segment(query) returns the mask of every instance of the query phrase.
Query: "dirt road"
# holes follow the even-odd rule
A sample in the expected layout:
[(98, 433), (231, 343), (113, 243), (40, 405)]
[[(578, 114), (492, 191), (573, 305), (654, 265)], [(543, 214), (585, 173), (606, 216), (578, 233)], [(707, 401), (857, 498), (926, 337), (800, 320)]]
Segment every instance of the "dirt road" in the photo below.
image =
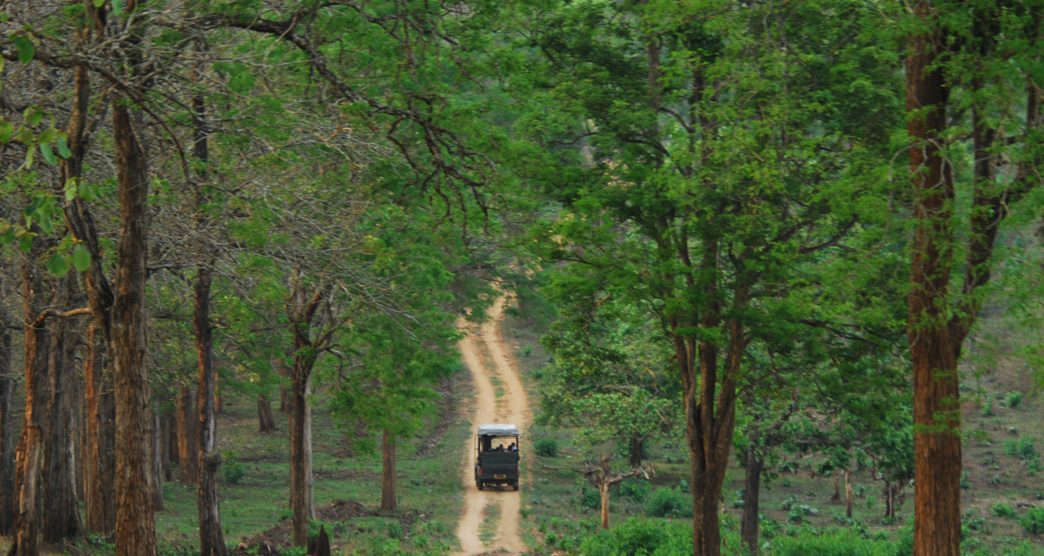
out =
[[(505, 490), (479, 491), (474, 483), (473, 471), (475, 455), (474, 438), (479, 423), (515, 423), (525, 436), (530, 415), (527, 398), (509, 347), (503, 339), (501, 329), (505, 300), (502, 296), (489, 311), (490, 319), (475, 331), (473, 326), (459, 346), (474, 383), (476, 398), (473, 402), (472, 434), (466, 443), (467, 458), (461, 477), (466, 490), (465, 509), (456, 531), (462, 547), (461, 555), (475, 555), (490, 552), (517, 554), (527, 551), (519, 533), (520, 492)], [(522, 490), (526, 486), (523, 475)]]

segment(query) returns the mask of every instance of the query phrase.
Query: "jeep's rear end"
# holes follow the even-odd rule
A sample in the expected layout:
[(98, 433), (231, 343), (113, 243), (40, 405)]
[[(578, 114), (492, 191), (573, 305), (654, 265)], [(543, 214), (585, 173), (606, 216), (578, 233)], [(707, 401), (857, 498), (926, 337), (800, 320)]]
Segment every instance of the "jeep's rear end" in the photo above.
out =
[(476, 441), (476, 454), (475, 477), (476, 485), (480, 491), (488, 486), (499, 485), (508, 485), (514, 490), (519, 490), (519, 434), (516, 426), (508, 424), (489, 424), (480, 426)]

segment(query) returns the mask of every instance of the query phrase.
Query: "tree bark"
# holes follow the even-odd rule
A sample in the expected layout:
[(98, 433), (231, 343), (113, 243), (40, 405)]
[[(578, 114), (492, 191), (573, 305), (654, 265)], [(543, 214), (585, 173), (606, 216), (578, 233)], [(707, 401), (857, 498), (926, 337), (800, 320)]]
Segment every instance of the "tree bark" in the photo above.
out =
[(310, 373), (303, 370), (299, 372), (295, 365), (291, 394), (290, 442), (291, 473), (290, 500), (293, 513), (293, 538), (295, 546), (307, 546), (307, 521), (315, 516), (311, 491), (311, 458), (309, 422), (308, 385)]
[(150, 460), (152, 479), (154, 487), (152, 492), (153, 496), (154, 511), (161, 511), (165, 508), (165, 504), (162, 486), (164, 474), (164, 464), (162, 456), (164, 440), (162, 433), (162, 428), (161, 417), (158, 403), (153, 403), (152, 424), (150, 428), (151, 447)]
[(145, 156), (123, 99), (117, 99), (113, 106), (113, 132), (115, 141), (121, 228), (117, 248), (116, 284), (118, 288), (113, 307), (111, 352), (113, 357), (116, 409), (116, 552), (118, 556), (150, 556), (156, 554), (156, 543), (152, 491), (155, 486), (152, 481), (149, 397), (146, 361), (145, 299), (148, 211), (148, 180)]
[(745, 456), (745, 466), (746, 470), (744, 494), (744, 504), (742, 517), (741, 534), (752, 555), (759, 555), (759, 508), (760, 480), (764, 462), (758, 455), (752, 443), (747, 448)]
[[(44, 542), (56, 543), (79, 534), (81, 526), (75, 490), (73, 447), (73, 396), (70, 388), (74, 383), (74, 365), (75, 336), (72, 322), (64, 318), (53, 318), (49, 324), (50, 347), (48, 357), (46, 380), (46, 416), (43, 422), (43, 475), (41, 504), (46, 510), (41, 513), (41, 526)], [(55, 281), (55, 305), (66, 308), (72, 300), (75, 279), (71, 273), (63, 279)]]
[(188, 484), (197, 482), (197, 472), (199, 441), (195, 426), (199, 416), (195, 409), (194, 401), (195, 393), (188, 385), (182, 385), (176, 404), (176, 419), (179, 473), (179, 481)]
[(628, 454), (629, 465), (633, 468), (637, 468), (641, 466), (643, 459), (644, 438), (638, 436), (633, 436), (629, 439)]
[(846, 517), (851, 520), (853, 514), (854, 498), (853, 489), (851, 483), (851, 475), (849, 469), (844, 469), (844, 477)]
[(960, 341), (954, 342), (947, 324), (946, 307), (954, 241), (952, 226), (954, 190), (952, 170), (945, 162), (942, 152), (946, 123), (946, 106), (950, 92), (939, 60), (945, 43), (939, 30), (930, 0), (920, 0), (913, 9), (925, 28), (911, 38), (906, 65), (906, 109), (912, 114), (907, 123), (911, 144), (909, 151), (914, 199), (914, 236), (912, 246), (911, 286), (908, 296), (908, 336), (914, 373), (915, 502), (914, 555), (946, 556), (959, 554), (960, 532), (960, 492), (959, 481), (961, 469), (960, 398), (957, 370), (957, 357)]
[(382, 480), (381, 501), (380, 508), (384, 511), (393, 511), (397, 509), (396, 488), (396, 445), (388, 430), (384, 430), (382, 434)]
[(88, 324), (86, 336), (86, 352), (84, 364), (85, 385), (86, 439), (84, 459), (85, 526), (88, 532), (107, 536), (115, 530), (115, 501), (112, 495), (114, 478), (114, 403), (111, 391), (111, 380), (103, 370), (104, 342), (98, 335), (100, 327), (97, 319)]
[(8, 535), (14, 524), (15, 499), (15, 461), (13, 427), (12, 402), (14, 383), (11, 373), (12, 353), (12, 340), (9, 328), (11, 321), (4, 308), (0, 305), (0, 535)]
[(600, 501), (601, 529), (609, 529), (609, 514), (610, 492), (610, 485), (607, 481), (603, 481), (597, 486), (599, 487)]
[(257, 400), (258, 408), (259, 432), (264, 434), (278, 430), (275, 422), (271, 403), (264, 394), (259, 394)]
[(37, 556), (39, 543), (40, 484), (43, 461), (42, 430), (42, 420), (46, 411), (46, 369), (48, 364), (49, 336), (45, 321), (36, 319), (44, 306), (42, 278), (35, 262), (42, 251), (39, 239), (34, 239), (31, 248), (25, 257), (22, 276), (23, 315), (25, 320), (23, 346), (25, 405), (22, 430), (16, 456), (17, 474), (16, 479), (17, 501), (14, 538), (8, 556)]

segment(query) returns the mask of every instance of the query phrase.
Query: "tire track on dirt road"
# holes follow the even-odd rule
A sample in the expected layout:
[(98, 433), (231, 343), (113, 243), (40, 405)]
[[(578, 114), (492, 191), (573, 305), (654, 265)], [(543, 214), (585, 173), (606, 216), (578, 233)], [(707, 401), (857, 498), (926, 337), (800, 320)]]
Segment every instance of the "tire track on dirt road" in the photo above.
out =
[[(457, 528), (457, 535), (462, 547), (461, 555), (474, 555), (495, 552), (513, 554), (520, 554), (526, 551), (519, 529), (521, 492), (500, 490), (479, 491), (474, 483), (473, 471), (475, 460), (474, 439), (479, 423), (515, 423), (525, 435), (530, 415), (527, 397), (516, 366), (501, 332), (505, 297), (500, 297), (489, 311), (489, 320), (476, 331), (473, 326), (460, 344), (460, 349), (475, 386), (475, 396), (471, 432), (466, 444), (467, 457), (461, 477), (465, 488), (465, 508)], [(487, 544), (482, 543), (481, 532), (487, 506), (497, 506), (499, 515), (493, 540)], [(499, 380), (504, 395), (498, 399), (494, 379)]]

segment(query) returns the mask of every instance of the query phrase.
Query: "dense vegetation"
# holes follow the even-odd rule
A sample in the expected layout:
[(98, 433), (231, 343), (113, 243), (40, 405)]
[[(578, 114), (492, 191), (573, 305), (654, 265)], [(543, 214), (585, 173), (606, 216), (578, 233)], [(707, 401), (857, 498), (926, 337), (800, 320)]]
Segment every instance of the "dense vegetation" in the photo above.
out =
[[(0, 535), (11, 556), (58, 549), (140, 556), (175, 550), (211, 555), (261, 551), (272, 538), (286, 554), (320, 551), (327, 533), (349, 553), (444, 553), (452, 550), (459, 452), (466, 432), (454, 405), (466, 405), (456, 342), (505, 291), (518, 302), (506, 326), (526, 345), (516, 354), (538, 404), (521, 519), (532, 550), (590, 554), (877, 554), (1040, 553), (1044, 525), (1039, 488), (1042, 285), (1042, 9), (1034, 0), (809, 0), (798, 2), (572, 0), (431, 2), (427, 0), (42, 0), (0, 4)], [(823, 491), (839, 509), (827, 517), (813, 501)]]

